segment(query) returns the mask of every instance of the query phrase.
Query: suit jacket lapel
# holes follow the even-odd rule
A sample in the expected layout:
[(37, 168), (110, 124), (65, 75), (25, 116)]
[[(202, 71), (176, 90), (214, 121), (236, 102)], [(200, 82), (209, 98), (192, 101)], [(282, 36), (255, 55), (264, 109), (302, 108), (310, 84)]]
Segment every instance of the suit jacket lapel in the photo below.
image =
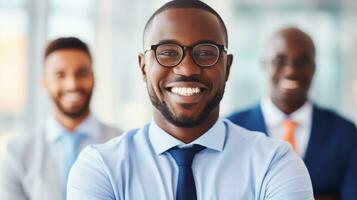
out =
[(58, 166), (56, 166), (55, 161), (54, 161), (50, 151), (48, 142), (45, 139), (43, 142), (43, 146), (44, 148), (42, 153), (42, 155), (43, 153), (41, 170), (39, 174), (39, 180), (41, 180), (40, 186), (41, 184), (43, 188), (39, 188), (38, 194), (42, 194), (41, 198), (44, 199), (51, 199), (56, 200), (65, 199), (64, 196), (64, 191), (65, 193), (63, 186), (61, 182), (60, 174), (58, 174)]
[(252, 127), (255, 127), (255, 130), (258, 131), (262, 132), (266, 134), (267, 134), (267, 130), (265, 122), (262, 111), (260, 104), (258, 104), (252, 111), (252, 119), (249, 120), (252, 122)]
[(36, 138), (33, 145), (34, 147), (33, 157), (30, 166), (28, 170), (27, 175), (24, 179), (24, 188), (30, 199), (41, 199), (62, 200), (64, 199), (63, 188), (59, 178), (57, 167), (51, 158), (49, 149), (48, 144), (45, 139), (45, 135), (43, 131), (42, 133), (35, 136)]
[(327, 128), (326, 120), (324, 120), (324, 116), (321, 110), (315, 105), (313, 106), (312, 121), (311, 128), (310, 137), (304, 159), (306, 166), (309, 168), (319, 155), (319, 150), (323, 148), (324, 147), (323, 138)]

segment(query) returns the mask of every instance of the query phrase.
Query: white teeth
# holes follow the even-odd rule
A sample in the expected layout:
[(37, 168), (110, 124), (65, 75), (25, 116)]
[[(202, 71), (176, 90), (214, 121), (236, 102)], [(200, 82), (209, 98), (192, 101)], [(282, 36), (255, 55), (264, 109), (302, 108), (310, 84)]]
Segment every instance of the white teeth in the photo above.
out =
[(70, 92), (72, 93), (67, 93), (62, 97), (64, 101), (67, 101), (72, 102), (80, 100), (82, 95), (80, 93), (76, 93)]
[(197, 87), (193, 88), (185, 87), (172, 87), (171, 89), (171, 93), (172, 92), (179, 95), (186, 96), (192, 96), (201, 92), (201, 89)]
[(299, 87), (299, 82), (297, 81), (292, 80), (288, 79), (283, 79), (279, 81), (279, 86), (284, 89), (295, 89)]

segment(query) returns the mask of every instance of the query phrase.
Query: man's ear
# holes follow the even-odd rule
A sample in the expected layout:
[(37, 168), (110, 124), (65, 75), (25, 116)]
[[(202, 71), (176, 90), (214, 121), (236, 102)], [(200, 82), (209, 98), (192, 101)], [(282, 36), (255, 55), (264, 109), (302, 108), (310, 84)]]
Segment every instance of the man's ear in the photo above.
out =
[(47, 91), (48, 89), (48, 82), (45, 76), (46, 76), (45, 71), (43, 71), (41, 76), (39, 80), (38, 79), (40, 86), (41, 84), (41, 88)]
[(39, 81), (40, 84), (42, 89), (47, 90), (47, 82), (46, 81), (42, 76)]
[(313, 67), (312, 65), (313, 69), (313, 76), (315, 74), (316, 70), (316, 63), (314, 59), (313, 62)]
[(267, 59), (266, 58), (262, 58), (260, 62), (263, 70), (264, 70), (265, 73), (269, 72), (269, 68)]
[(233, 56), (232, 54), (228, 54), (227, 57), (227, 64), (226, 75), (225, 80), (228, 81), (229, 76), (232, 63), (233, 63)]
[(146, 68), (145, 61), (145, 55), (142, 53), (141, 52), (138, 56), (139, 68), (140, 66), (143, 81), (145, 81), (145, 83), (147, 79), (146, 76), (146, 71), (144, 70), (146, 70), (145, 66)]

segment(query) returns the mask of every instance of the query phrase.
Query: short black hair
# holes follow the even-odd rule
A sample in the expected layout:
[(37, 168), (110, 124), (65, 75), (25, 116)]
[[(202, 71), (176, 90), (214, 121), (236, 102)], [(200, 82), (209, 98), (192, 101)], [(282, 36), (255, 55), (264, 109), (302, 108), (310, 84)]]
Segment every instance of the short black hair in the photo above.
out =
[(61, 37), (59, 38), (58, 38), (49, 42), (46, 47), (44, 55), (44, 59), (45, 59), (52, 53), (59, 50), (68, 49), (74, 49), (82, 51), (88, 55), (91, 61), (92, 59), (91, 54), (89, 48), (87, 44), (81, 40), (75, 37)]
[(179, 8), (194, 8), (203, 10), (208, 12), (216, 16), (221, 24), (222, 27), (224, 31), (225, 37), (226, 46), (228, 47), (228, 35), (226, 27), (224, 22), (219, 14), (212, 8), (205, 3), (199, 0), (173, 0), (166, 3), (153, 13), (147, 22), (144, 29), (143, 40), (143, 44), (144, 42), (146, 33), (156, 15), (160, 14), (162, 12), (170, 9)]

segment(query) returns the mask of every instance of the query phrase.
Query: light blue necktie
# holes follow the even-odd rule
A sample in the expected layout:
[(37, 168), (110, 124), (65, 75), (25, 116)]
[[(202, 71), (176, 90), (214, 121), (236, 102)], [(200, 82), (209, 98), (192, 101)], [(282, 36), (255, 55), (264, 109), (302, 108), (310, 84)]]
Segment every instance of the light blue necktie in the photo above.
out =
[(195, 183), (193, 175), (191, 166), (194, 158), (196, 154), (206, 148), (198, 144), (197, 146), (196, 144), (191, 147), (187, 148), (179, 148), (175, 147), (171, 149), (168, 151), (174, 159), (179, 168), (179, 174), (176, 195), (176, 200), (195, 200), (197, 199)]
[(64, 147), (64, 159), (65, 163), (64, 174), (64, 179), (65, 189), (66, 187), (69, 173), (72, 166), (76, 160), (79, 152), (79, 148), (80, 144), (83, 139), (85, 135), (81, 133), (64, 133), (63, 137)]

